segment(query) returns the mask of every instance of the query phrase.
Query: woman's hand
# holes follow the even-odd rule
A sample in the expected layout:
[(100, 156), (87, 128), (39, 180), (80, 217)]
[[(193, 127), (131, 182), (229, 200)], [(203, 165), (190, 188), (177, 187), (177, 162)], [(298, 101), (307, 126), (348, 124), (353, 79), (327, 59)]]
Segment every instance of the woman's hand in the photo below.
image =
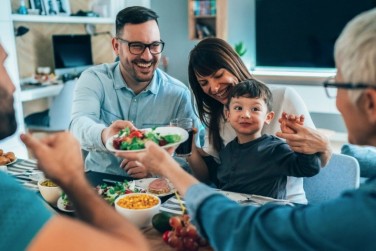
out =
[(288, 133), (292, 134), (297, 132), (292, 129), (292, 128), (288, 126), (287, 122), (289, 121), (292, 123), (296, 123), (300, 125), (303, 125), (305, 120), (304, 115), (287, 114), (286, 112), (283, 112), (281, 118), (277, 119), (280, 124), (281, 131), (284, 133)]
[(281, 132), (277, 132), (275, 135), (286, 140), (286, 143), (290, 146), (293, 151), (306, 154), (311, 154), (320, 153), (321, 165), (324, 166), (327, 164), (331, 156), (332, 151), (330, 145), (328, 138), (316, 130), (311, 128), (306, 127), (294, 121), (286, 120), (285, 122), (287, 127), (291, 128), (295, 132), (294, 134)]
[(108, 127), (103, 130), (101, 136), (102, 141), (103, 145), (105, 145), (108, 139), (112, 136), (116, 134), (121, 130), (127, 127), (131, 129), (132, 130), (137, 128), (131, 123), (133, 122), (121, 120), (116, 120), (118, 121), (115, 121)]

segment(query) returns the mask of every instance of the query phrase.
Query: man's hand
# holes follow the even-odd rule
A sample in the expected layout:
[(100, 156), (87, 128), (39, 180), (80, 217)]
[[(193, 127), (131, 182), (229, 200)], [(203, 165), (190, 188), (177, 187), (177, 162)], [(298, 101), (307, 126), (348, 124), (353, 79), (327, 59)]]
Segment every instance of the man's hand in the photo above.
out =
[(151, 175), (145, 167), (140, 162), (136, 161), (132, 161), (125, 159), (124, 158), (120, 165), (120, 167), (126, 171), (128, 175), (134, 178), (142, 178), (151, 177)]
[(22, 134), (21, 139), (37, 159), (39, 169), (43, 171), (45, 175), (59, 185), (64, 184), (70, 184), (72, 180), (80, 177), (84, 177), (83, 164), (83, 158), (82, 158), (80, 145), (73, 135), (67, 132), (63, 132), (50, 135), (40, 140), (33, 137), (27, 134)]
[(112, 136), (115, 135), (121, 130), (127, 127), (133, 130), (137, 128), (129, 121), (117, 120), (118, 121), (114, 121), (109, 127), (104, 129), (102, 132), (101, 137), (103, 145), (105, 145), (107, 140)]
[(162, 175), (166, 175), (165, 171), (168, 171), (170, 167), (176, 164), (180, 168), (178, 164), (174, 160), (171, 156), (174, 150), (172, 147), (166, 150), (159, 147), (158, 145), (151, 141), (147, 141), (145, 144), (145, 150), (138, 152), (118, 152), (115, 154), (117, 157), (121, 157), (130, 161), (128, 162), (142, 163), (143, 167), (147, 166), (150, 173), (154, 173)]

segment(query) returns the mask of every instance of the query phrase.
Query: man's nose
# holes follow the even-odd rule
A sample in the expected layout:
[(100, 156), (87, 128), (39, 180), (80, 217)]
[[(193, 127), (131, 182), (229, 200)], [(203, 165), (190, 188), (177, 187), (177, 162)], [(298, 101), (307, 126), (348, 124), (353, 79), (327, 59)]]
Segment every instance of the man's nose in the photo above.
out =
[(141, 55), (141, 58), (145, 60), (151, 60), (153, 58), (153, 54), (151, 54), (149, 46), (148, 48), (147, 46)]

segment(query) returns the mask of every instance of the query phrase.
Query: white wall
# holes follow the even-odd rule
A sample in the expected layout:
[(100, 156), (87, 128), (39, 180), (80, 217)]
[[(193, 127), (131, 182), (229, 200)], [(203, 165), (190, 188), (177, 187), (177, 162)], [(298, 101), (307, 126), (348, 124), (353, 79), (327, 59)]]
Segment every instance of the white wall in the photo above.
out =
[[(163, 54), (169, 58), (169, 64), (168, 73), (171, 75), (188, 84), (188, 56), (190, 51), (198, 41), (189, 40), (188, 35), (188, 3), (184, 0), (151, 0), (151, 8), (160, 16), (159, 21), (162, 39), (167, 43)], [(327, 76), (335, 74), (332, 72), (318, 73), (320, 74), (309, 73), (311, 76), (305, 73), (293, 73), (297, 75), (306, 75), (304, 76), (284, 76), (280, 74), (276, 76), (271, 76), (270, 72), (266, 73), (259, 71), (252, 71), (256, 77), (261, 79), (268, 84), (279, 84), (288, 85), (296, 89), (305, 101), (309, 110), (315, 113), (315, 118), (321, 120), (320, 114), (329, 115), (333, 117), (330, 124), (323, 124), (323, 127), (333, 129), (340, 128), (344, 128), (343, 123), (333, 100), (327, 98), (323, 88), (320, 84)], [(243, 41), (248, 51), (243, 57), (244, 62), (251, 68), (255, 65), (255, 18), (253, 14), (255, 6), (255, 0), (228, 0), (228, 36), (227, 41), (232, 45)], [(327, 116), (322, 118), (326, 120)], [(336, 120), (336, 123), (331, 122)]]
[(165, 41), (165, 48), (162, 54), (169, 59), (169, 63), (167, 72), (174, 77), (182, 81), (188, 85), (188, 54), (197, 42), (188, 38), (188, 1), (184, 0), (151, 0), (151, 7), (159, 16), (158, 20), (161, 33), (161, 39)]

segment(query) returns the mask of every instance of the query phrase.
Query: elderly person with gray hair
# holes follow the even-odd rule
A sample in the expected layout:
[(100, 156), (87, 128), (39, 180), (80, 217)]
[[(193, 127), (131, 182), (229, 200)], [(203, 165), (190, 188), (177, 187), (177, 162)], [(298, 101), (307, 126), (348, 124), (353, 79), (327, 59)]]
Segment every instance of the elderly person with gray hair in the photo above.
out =
[[(376, 250), (375, 234), (376, 230), (376, 176), (371, 177), (362, 187), (357, 190), (348, 191), (335, 200), (313, 206), (300, 206), (292, 207), (273, 205), (267, 205), (259, 208), (251, 206), (241, 206), (200, 183), (195, 178), (184, 172), (168, 153), (152, 142), (147, 142), (145, 152), (118, 154), (128, 158), (137, 160), (148, 166), (152, 172), (161, 174), (169, 179), (184, 197), (189, 212), (193, 221), (215, 250)], [(335, 58), (337, 69), (336, 82), (326, 83), (325, 86), (338, 89), (336, 97), (336, 103), (339, 110), (342, 114), (348, 129), (350, 143), (362, 145), (371, 145), (376, 146), (376, 8), (359, 15), (349, 22), (338, 39), (335, 46)]]

